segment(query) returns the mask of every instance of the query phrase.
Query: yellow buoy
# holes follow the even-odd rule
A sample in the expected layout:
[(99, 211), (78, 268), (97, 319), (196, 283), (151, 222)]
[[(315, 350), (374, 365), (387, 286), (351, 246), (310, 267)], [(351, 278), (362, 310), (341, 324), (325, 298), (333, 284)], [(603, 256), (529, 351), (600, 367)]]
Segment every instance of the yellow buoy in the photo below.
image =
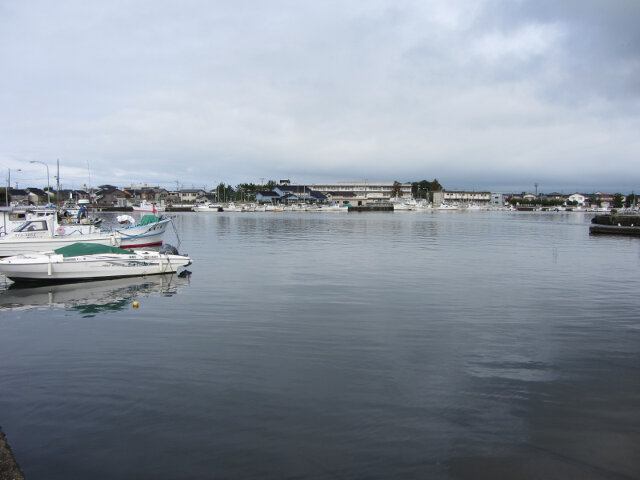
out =
[(139, 305), (138, 301), (134, 301), (132, 305), (134, 309), (135, 307), (136, 309), (140, 306)]

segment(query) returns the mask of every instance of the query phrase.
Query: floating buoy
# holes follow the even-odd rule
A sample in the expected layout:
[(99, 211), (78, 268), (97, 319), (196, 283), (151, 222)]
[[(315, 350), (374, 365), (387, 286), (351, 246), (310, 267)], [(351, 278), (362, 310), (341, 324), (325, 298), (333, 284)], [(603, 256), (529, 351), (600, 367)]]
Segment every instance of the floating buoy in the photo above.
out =
[(132, 305), (134, 309), (136, 309), (140, 306), (139, 305), (138, 301), (134, 301)]

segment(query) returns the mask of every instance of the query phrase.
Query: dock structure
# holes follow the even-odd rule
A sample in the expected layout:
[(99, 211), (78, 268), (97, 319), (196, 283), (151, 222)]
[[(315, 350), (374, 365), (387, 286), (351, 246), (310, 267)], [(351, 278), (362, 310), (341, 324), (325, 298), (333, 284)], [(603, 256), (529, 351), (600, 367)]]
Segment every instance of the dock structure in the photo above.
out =
[(389, 211), (393, 212), (394, 210), (393, 205), (387, 204), (382, 204), (378, 205), (356, 206), (348, 206), (348, 212), (378, 212), (383, 211), (387, 212)]
[(590, 234), (608, 234), (629, 235), (640, 236), (640, 215), (634, 214), (619, 214), (615, 213), (613, 214), (599, 215), (593, 218), (589, 231)]
[(1, 428), (0, 429), (0, 480), (24, 480), (24, 476), (6, 440), (6, 438)]

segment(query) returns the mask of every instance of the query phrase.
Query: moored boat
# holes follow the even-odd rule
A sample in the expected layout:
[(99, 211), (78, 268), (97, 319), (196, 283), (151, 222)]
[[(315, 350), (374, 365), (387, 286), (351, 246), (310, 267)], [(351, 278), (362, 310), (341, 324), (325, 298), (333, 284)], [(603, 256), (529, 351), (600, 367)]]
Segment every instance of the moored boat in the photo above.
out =
[(154, 215), (145, 215), (139, 223), (113, 230), (102, 230), (91, 224), (65, 224), (59, 223), (56, 215), (46, 215), (48, 216), (28, 218), (17, 228), (0, 237), (0, 257), (52, 250), (78, 242), (100, 244), (118, 247), (137, 248), (162, 244), (165, 231), (172, 218), (161, 218)]
[(133, 211), (137, 212), (150, 213), (165, 212), (165, 205), (160, 205), (154, 202), (150, 202), (146, 200), (142, 200), (139, 204), (132, 206)]
[(218, 204), (208, 203), (204, 203), (206, 204), (199, 204), (192, 207), (191, 209), (196, 212), (221, 212), (224, 210), (223, 209), (222, 205)]
[(174, 273), (190, 264), (191, 260), (188, 256), (184, 255), (142, 250), (138, 251), (127, 250), (103, 245), (87, 243), (76, 243), (52, 251), (17, 255), (0, 260), (0, 272), (10, 279), (17, 282), (39, 281), (52, 282), (99, 279)]
[(119, 244), (121, 248), (136, 248), (160, 245), (163, 243), (163, 237), (168, 225), (172, 220), (170, 217), (159, 217), (155, 215), (144, 215), (140, 222), (116, 229), (113, 231), (118, 234), (120, 240)]
[(80, 224), (64, 225), (58, 223), (56, 214), (28, 219), (20, 226), (4, 235), (0, 236), (0, 257), (51, 250), (81, 241), (87, 243), (94, 243), (112, 246), (119, 246), (121, 242), (117, 232), (102, 232), (93, 225), (84, 225)]

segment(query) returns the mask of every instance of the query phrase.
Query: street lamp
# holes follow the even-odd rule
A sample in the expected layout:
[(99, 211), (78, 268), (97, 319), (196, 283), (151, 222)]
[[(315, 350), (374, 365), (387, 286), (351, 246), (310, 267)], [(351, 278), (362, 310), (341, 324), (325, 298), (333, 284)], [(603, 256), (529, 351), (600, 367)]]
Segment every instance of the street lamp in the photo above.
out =
[(32, 163), (39, 163), (45, 165), (47, 172), (47, 189), (48, 187), (47, 196), (47, 205), (50, 205), (50, 192), (49, 171), (48, 165), (44, 162), (35, 160), (33, 160), (29, 162)]
[[(7, 187), (5, 191), (5, 206), (9, 207), (8, 194), (10, 187), (11, 189), (10, 174), (11, 170), (12, 169), (8, 168), (7, 185)], [(21, 171), (21, 169), (15, 169), (17, 172)]]

